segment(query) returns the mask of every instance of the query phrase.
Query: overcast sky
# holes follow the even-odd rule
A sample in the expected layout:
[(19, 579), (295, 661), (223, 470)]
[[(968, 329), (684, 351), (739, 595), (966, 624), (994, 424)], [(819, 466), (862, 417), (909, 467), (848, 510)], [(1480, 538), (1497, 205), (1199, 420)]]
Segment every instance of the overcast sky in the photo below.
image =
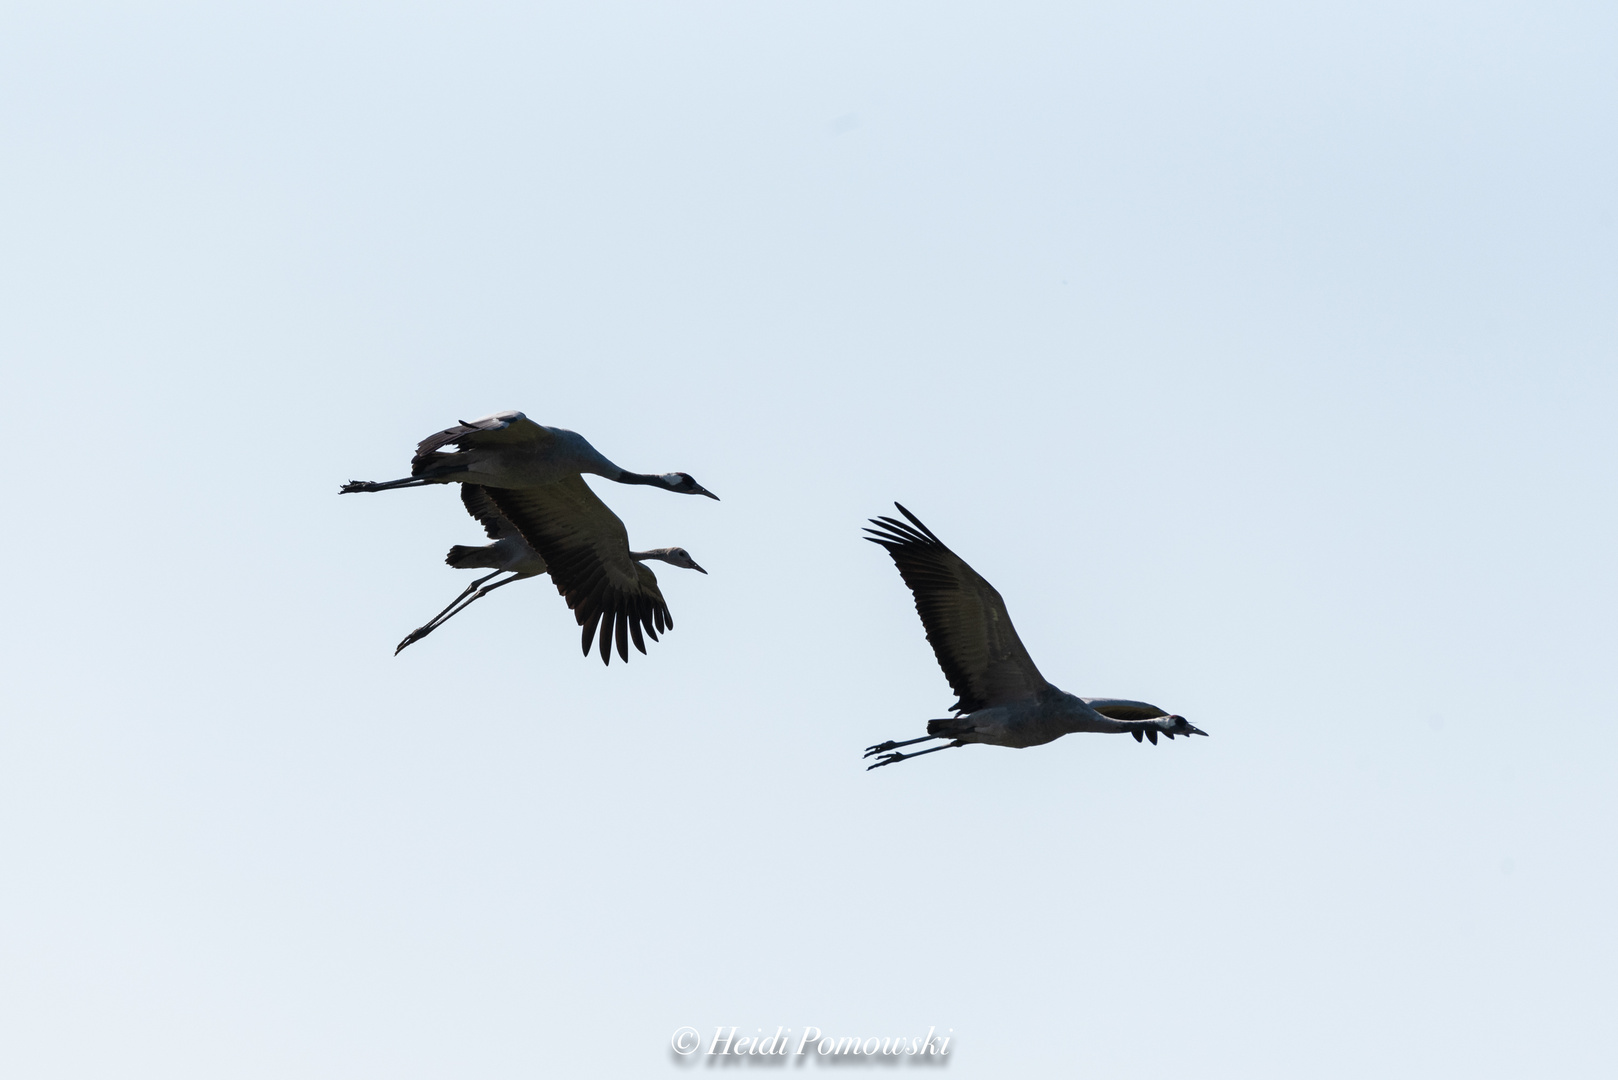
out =
[[(23, 1078), (483, 1078), (690, 1075), (669, 1041), (680, 1026), (876, 1037), (950, 1031), (951, 1077), (1608, 1077), (1618, 949), (1615, 416), (1618, 405), (1618, 9), (1607, 3), (1192, 4), (11, 4), (0, 17), (0, 414), (12, 446), (0, 658), (0, 1072)], [(627, 666), (580, 657), (577, 626), (547, 580), (500, 591), (396, 658), (392, 646), (466, 584), (443, 551), (481, 538), (450, 487), (338, 497), (342, 481), (403, 476), (417, 438), (507, 407), (580, 432), (626, 469), (690, 471), (721, 503), (595, 481), (638, 547), (685, 545), (710, 575), (658, 568), (677, 627)], [(1026, 751), (974, 746), (866, 773), (863, 747), (918, 734), (953, 701), (895, 569), (859, 528), (898, 498), (999, 589), (1043, 674), (1068, 692), (1151, 700), (1211, 733), (1188, 744), (1082, 734)]]

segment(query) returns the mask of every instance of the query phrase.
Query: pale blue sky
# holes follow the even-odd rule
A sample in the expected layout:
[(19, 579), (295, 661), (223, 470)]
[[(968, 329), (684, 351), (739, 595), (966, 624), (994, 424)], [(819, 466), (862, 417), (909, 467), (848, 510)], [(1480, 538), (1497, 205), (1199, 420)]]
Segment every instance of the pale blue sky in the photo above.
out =
[[(1613, 1070), (1618, 710), (1614, 691), (1618, 314), (1618, 15), (1610, 4), (1403, 2), (1392, 4), (11, 5), (0, 17), (0, 410), (14, 453), (0, 673), (0, 1073), (24, 1078), (417, 1078), (680, 1075), (668, 1039), (682, 1024), (883, 1035), (954, 1029), (954, 1077), (1599, 1077)], [(581, 432), (626, 468), (690, 471), (724, 502), (597, 484), (640, 546), (686, 545), (711, 576), (661, 571), (676, 630), (625, 667), (581, 659), (570, 616), (546, 582), (501, 591), (397, 659), (391, 647), (462, 587), (443, 550), (480, 536), (449, 488), (338, 498), (341, 481), (403, 475), (414, 440), (459, 418), (510, 408)], [(973, 747), (866, 774), (863, 746), (916, 733), (952, 701), (893, 566), (858, 530), (897, 497), (1000, 588), (1042, 672), (1069, 692), (1153, 700), (1212, 734), (1189, 745), (1080, 735), (1029, 752)]]

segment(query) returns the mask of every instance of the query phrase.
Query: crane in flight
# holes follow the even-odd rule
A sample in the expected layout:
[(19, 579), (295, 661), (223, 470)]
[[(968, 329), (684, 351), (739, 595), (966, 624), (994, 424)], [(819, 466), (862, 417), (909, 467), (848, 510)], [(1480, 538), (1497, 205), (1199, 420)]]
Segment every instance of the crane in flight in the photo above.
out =
[(351, 481), (340, 488), (341, 493), (369, 492), (453, 482), (473, 483), (492, 488), (534, 488), (589, 472), (619, 483), (652, 486), (684, 494), (702, 495), (718, 500), (686, 473), (642, 474), (625, 471), (604, 456), (576, 432), (539, 425), (518, 411), (504, 411), (440, 431), (421, 440), (411, 461), (411, 476), (388, 482)]
[[(958, 699), (952, 709), (956, 716), (928, 721), (927, 735), (903, 741), (887, 741), (867, 748), (864, 757), (877, 759), (868, 770), (942, 750), (977, 743), (1022, 748), (1040, 745), (1075, 732), (1130, 733), (1138, 743), (1144, 738), (1157, 745), (1158, 735), (1207, 735), (1181, 717), (1141, 701), (1075, 697), (1044, 680), (1016, 633), (1001, 595), (901, 504), (894, 504), (907, 521), (887, 517), (873, 518), (866, 539), (885, 547), (914, 597), (916, 609), (939, 664)], [(897, 748), (935, 740), (949, 740), (942, 745), (903, 754)]]
[[(484, 524), (494, 543), (481, 548), (454, 547), (447, 561), (453, 566), (490, 568), (496, 572), (474, 581), (452, 604), (401, 642), (395, 654), (497, 587), (548, 572), (582, 628), (585, 655), (597, 640), (603, 662), (608, 664), (614, 640), (621, 658), (627, 662), (629, 643), (645, 654), (644, 636), (654, 639), (672, 627), (672, 619), (648, 559), (701, 570), (682, 548), (631, 552), (623, 522), (588, 488), (581, 475), (589, 472), (618, 483), (647, 486), (718, 499), (686, 473), (640, 474), (619, 468), (576, 432), (539, 425), (517, 411), (506, 411), (448, 428), (422, 439), (412, 459), (410, 477), (385, 482), (349, 481), (339, 493), (369, 492), (459, 482), (468, 510)], [(491, 584), (502, 572), (513, 575)]]

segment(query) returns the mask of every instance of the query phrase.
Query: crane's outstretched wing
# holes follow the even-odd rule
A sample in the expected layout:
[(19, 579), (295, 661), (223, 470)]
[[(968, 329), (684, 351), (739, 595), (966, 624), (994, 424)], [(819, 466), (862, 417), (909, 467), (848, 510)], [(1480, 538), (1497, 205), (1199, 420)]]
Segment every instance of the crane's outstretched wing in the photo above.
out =
[(444, 447), (453, 444), (462, 449), (511, 447), (526, 443), (538, 448), (556, 439), (552, 431), (530, 420), (521, 411), (506, 411), (455, 426), (429, 436), (420, 442), (412, 459), (412, 476), (420, 475), (440, 461), (435, 455)]
[(643, 631), (654, 640), (672, 627), (672, 618), (652, 572), (630, 557), (625, 526), (577, 474), (560, 481), (532, 489), (485, 488), (486, 495), (548, 564), (550, 576), (583, 628), (583, 651), (588, 656), (599, 623), (599, 649), (603, 662), (608, 664), (614, 636), (620, 657), (627, 662), (630, 640), (644, 655)]
[(888, 517), (873, 519), (867, 539), (886, 548), (915, 599), (915, 605), (939, 664), (958, 698), (953, 710), (963, 712), (1034, 698), (1048, 687), (1017, 635), (999, 593), (900, 504), (894, 503), (910, 524)]
[(504, 515), (489, 497), (488, 490), (480, 485), (463, 483), (459, 485), (461, 500), (468, 513), (482, 524), (488, 537), (493, 540), (501, 540), (521, 536), (520, 531)]

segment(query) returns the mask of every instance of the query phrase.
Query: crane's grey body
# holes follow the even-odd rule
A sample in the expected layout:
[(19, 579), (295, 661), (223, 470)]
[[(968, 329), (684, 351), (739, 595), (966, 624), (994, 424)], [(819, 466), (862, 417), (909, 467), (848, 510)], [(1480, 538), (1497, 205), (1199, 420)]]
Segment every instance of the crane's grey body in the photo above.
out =
[[(1115, 699), (1081, 698), (1051, 686), (1032, 700), (992, 706), (949, 719), (929, 722), (929, 732), (939, 729), (934, 737), (952, 737), (963, 743), (980, 743), (1020, 749), (1045, 744), (1064, 735), (1083, 732), (1102, 733), (1145, 733), (1155, 742), (1157, 734), (1192, 734), (1183, 728), (1183, 718), (1173, 716), (1144, 703)], [(1133, 710), (1149, 710), (1159, 715), (1148, 719), (1129, 720), (1110, 718), (1102, 709), (1116, 710), (1125, 706)]]
[(630, 472), (613, 463), (576, 432), (537, 424), (519, 411), (512, 410), (494, 414), (435, 433), (420, 442), (411, 464), (411, 477), (387, 482), (352, 481), (340, 488), (342, 493), (368, 492), (452, 482), (473, 483), (487, 488), (520, 489), (547, 486), (588, 473), (619, 483), (654, 486), (685, 494), (699, 494), (718, 499), (684, 473), (643, 474)]
[[(999, 593), (902, 506), (895, 504), (909, 523), (886, 517), (873, 519), (870, 539), (887, 549), (913, 595), (928, 638), (944, 674), (958, 696), (953, 717), (929, 720), (926, 736), (900, 742), (890, 741), (867, 748), (865, 757), (880, 755), (870, 769), (941, 750), (975, 743), (1020, 748), (1042, 745), (1072, 732), (1125, 733), (1157, 743), (1159, 735), (1207, 735), (1183, 719), (1147, 703), (1125, 699), (1076, 697), (1045, 681), (1018, 637)], [(944, 745), (903, 755), (896, 748), (937, 739), (952, 740)]]
[[(536, 453), (531, 442), (514, 440), (504, 443), (489, 440), (487, 444), (472, 450), (434, 453), (429, 467), (447, 482), (453, 479), (489, 487), (518, 488), (543, 486), (576, 474), (587, 473), (618, 481), (626, 472), (599, 452), (582, 436), (570, 430), (535, 424), (545, 435), (543, 453)], [(508, 425), (525, 417), (519, 412), (506, 412), (471, 422), (468, 426), (489, 430), (502, 429), (483, 427), (493, 421)]]

